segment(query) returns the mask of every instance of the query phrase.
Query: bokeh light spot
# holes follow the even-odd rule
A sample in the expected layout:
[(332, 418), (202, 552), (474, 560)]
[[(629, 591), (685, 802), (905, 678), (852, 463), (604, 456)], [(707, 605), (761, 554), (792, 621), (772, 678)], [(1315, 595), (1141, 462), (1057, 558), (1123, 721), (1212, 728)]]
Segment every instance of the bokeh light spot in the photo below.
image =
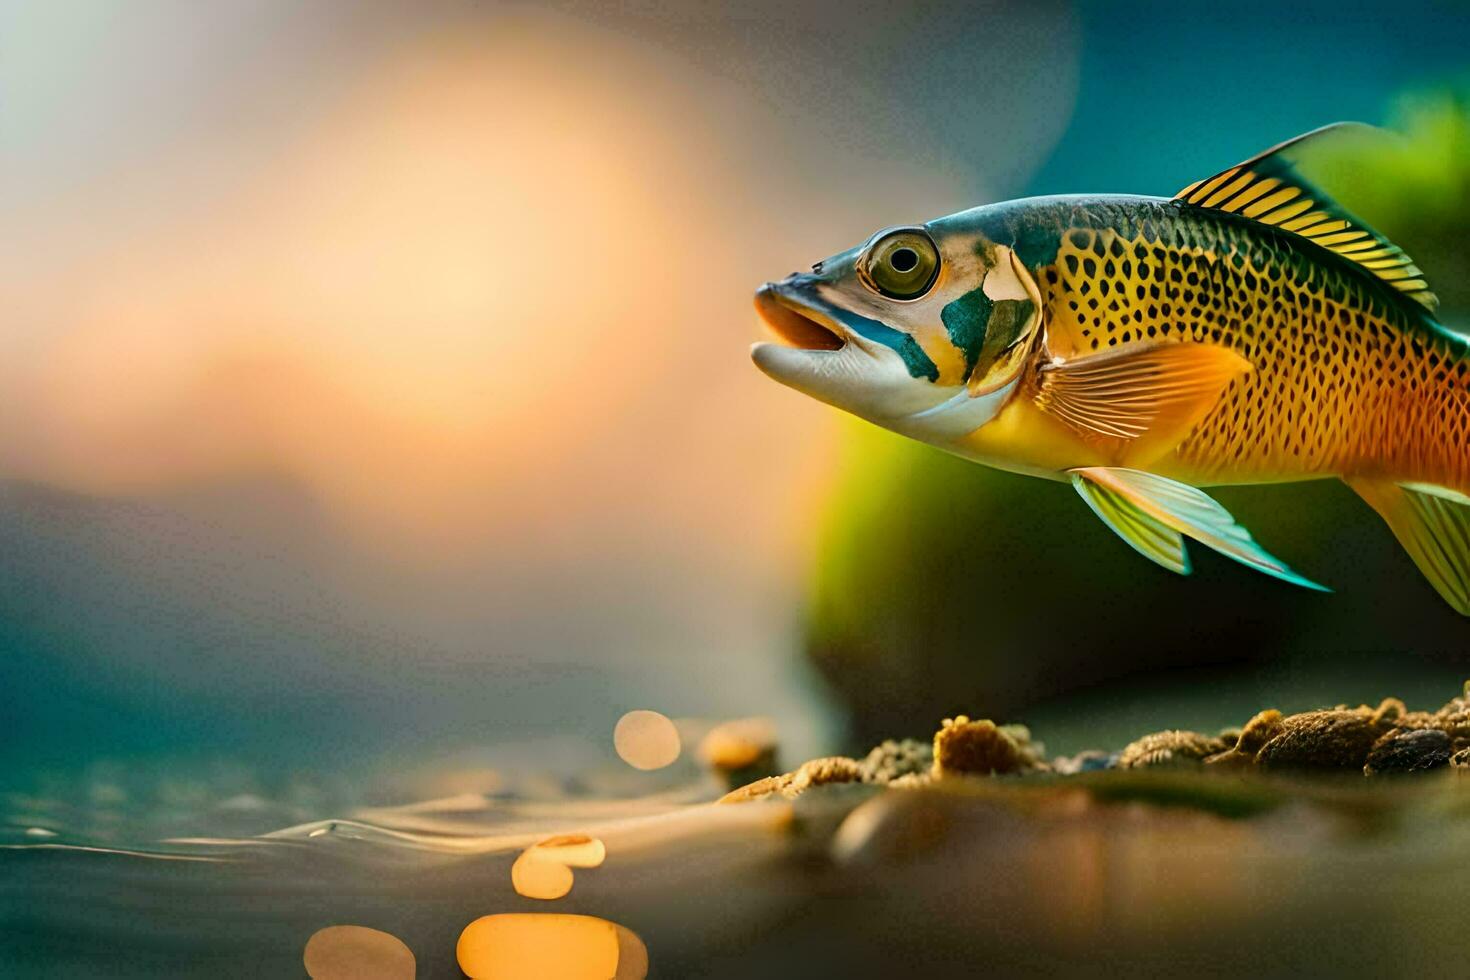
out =
[(778, 742), (775, 722), (769, 717), (750, 717), (729, 721), (716, 726), (710, 730), (700, 744), (699, 755), (706, 765), (721, 771), (739, 770), (762, 764), (763, 760), (773, 760)]
[(618, 721), (614, 731), (614, 745), (619, 756), (630, 765), (640, 770), (652, 770), (662, 768), (674, 762), (679, 756), (681, 747), (679, 735), (674, 725), (666, 716), (652, 710), (635, 710), (627, 713)]
[(600, 918), (566, 914), (508, 913), (485, 916), (469, 924), (459, 937), (456, 952), (460, 968), (473, 980), (524, 980), (531, 977), (546, 980), (638, 980), (648, 975), (647, 948), (631, 930)]
[(534, 847), (522, 853), (513, 864), (511, 871), (512, 884), (518, 894), (527, 898), (543, 900), (556, 900), (568, 894), (574, 882), (574, 875), (568, 866), (538, 854)]
[(316, 932), (306, 943), (303, 960), (308, 975), (315, 980), (415, 980), (416, 962), (412, 951), (397, 937), (383, 931), (355, 925), (339, 925), (324, 928)]
[(517, 859), (511, 869), (512, 884), (518, 894), (528, 898), (552, 900), (566, 896), (575, 881), (570, 867), (591, 868), (600, 866), (606, 857), (606, 848), (602, 841), (585, 835), (573, 834), (548, 838), (526, 849)]

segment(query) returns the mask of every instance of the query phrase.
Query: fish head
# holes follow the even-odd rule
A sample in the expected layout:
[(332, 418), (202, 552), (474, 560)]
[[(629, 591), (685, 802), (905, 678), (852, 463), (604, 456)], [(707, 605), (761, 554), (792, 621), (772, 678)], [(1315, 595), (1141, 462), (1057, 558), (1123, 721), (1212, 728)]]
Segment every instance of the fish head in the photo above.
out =
[(992, 242), (972, 221), (946, 220), (925, 225), (884, 229), (859, 246), (817, 263), (812, 269), (759, 287), (755, 307), (780, 342), (757, 343), (751, 351), (755, 364), (771, 378), (816, 399), (903, 434), (943, 446), (995, 418), (1011, 395), (1038, 332), (1040, 300), (1034, 280), (1009, 247)]

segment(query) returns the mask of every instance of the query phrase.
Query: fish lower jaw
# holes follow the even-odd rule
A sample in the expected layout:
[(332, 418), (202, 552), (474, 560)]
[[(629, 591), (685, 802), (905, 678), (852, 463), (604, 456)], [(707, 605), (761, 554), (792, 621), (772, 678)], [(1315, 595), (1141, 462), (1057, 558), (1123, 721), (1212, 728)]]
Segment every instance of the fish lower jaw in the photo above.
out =
[(803, 392), (822, 401), (847, 407), (834, 401), (831, 396), (836, 391), (852, 387), (857, 379), (856, 366), (850, 363), (853, 348), (847, 346), (834, 350), (815, 350), (792, 347), (777, 342), (763, 341), (751, 345), (751, 360), (766, 375), (779, 383)]

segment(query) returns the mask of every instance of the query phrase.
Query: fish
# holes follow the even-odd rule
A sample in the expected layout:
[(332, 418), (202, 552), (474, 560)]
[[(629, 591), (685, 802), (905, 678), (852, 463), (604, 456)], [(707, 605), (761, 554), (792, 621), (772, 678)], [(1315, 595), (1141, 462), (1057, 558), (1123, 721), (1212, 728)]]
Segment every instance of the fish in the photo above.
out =
[(1344, 207), (1303, 166), (1373, 128), (1342, 122), (1296, 137), (1166, 197), (1072, 194), (989, 204), (922, 224), (884, 229), (857, 246), (757, 290), (755, 307), (776, 339), (753, 345), (754, 365), (777, 382), (900, 434), (1001, 470), (1070, 483), (1101, 521), (1141, 555), (1178, 575), (1191, 573), (1186, 538), (1289, 584), (1330, 592), (1269, 552), (1202, 487), (1340, 479), (1378, 513), (1425, 577), (1454, 610), (1470, 617), (1470, 337), (1437, 320), (1438, 301), (1419, 266), (1405, 251)]

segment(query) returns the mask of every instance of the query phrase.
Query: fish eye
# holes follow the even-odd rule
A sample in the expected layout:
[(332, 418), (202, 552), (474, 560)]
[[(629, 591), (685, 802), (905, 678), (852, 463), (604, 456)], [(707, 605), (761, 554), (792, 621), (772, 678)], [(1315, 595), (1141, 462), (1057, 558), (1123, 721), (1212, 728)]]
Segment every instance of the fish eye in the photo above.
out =
[(923, 295), (933, 286), (940, 264), (937, 248), (928, 234), (921, 229), (899, 229), (881, 234), (865, 249), (858, 263), (859, 277), (867, 287), (890, 299), (913, 300)]

